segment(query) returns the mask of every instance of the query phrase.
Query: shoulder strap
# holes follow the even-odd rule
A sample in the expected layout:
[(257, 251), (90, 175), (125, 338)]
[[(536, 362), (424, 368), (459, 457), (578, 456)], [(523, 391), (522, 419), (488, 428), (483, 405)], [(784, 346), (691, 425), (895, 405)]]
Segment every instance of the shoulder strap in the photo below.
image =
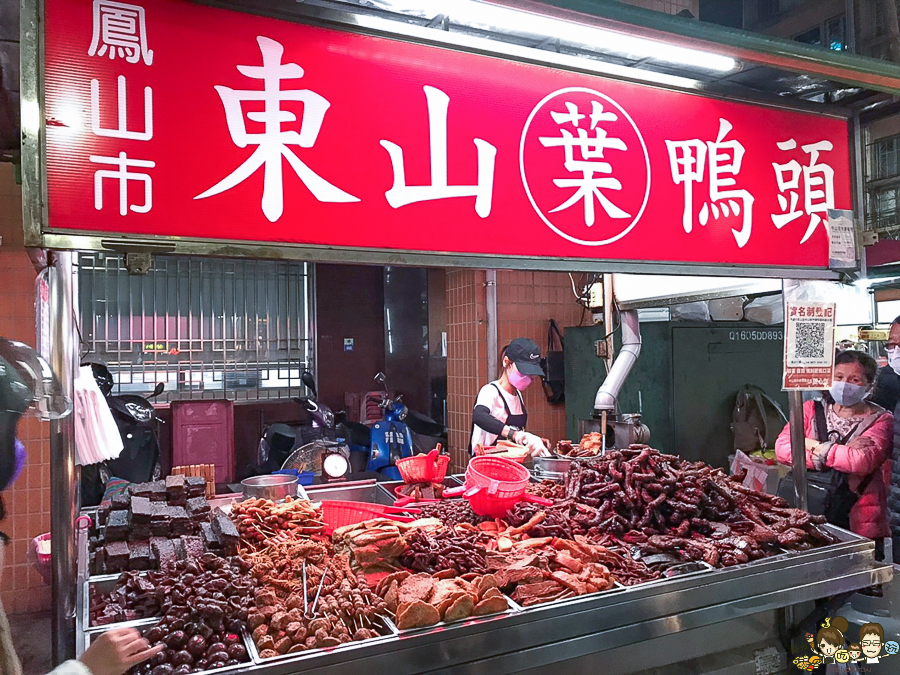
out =
[(548, 325), (548, 351), (553, 351), (553, 340), (554, 332), (559, 342), (561, 349), (564, 349), (564, 339), (562, 334), (555, 319), (550, 319)]
[(860, 496), (864, 493), (872, 479), (873, 479), (875, 475), (882, 468), (880, 467), (873, 472), (861, 480), (857, 487), (856, 494)]
[(824, 406), (821, 400), (814, 401), (815, 411), (815, 420), (817, 437), (820, 442), (824, 442), (828, 440), (828, 432)]
[[(491, 382), (490, 384), (496, 389), (498, 393), (506, 411), (508, 417), (512, 415), (511, 411), (505, 397), (502, 392), (499, 386), (495, 383)], [(521, 394), (519, 394), (520, 400), (521, 402)]]

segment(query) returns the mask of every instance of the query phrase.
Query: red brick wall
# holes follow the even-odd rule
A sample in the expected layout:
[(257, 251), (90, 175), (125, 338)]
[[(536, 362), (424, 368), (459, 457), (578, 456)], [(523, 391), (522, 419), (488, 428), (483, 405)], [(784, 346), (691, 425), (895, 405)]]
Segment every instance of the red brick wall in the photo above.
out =
[[(0, 586), (0, 600), (8, 613), (31, 612), (50, 608), (50, 589), (42, 580), (31, 563), (29, 548), (32, 538), (49, 530), (50, 523), (49, 476), (49, 424), (30, 417), (22, 419), (17, 433), (28, 451), (27, 465), (14, 485), (3, 493), (7, 516), (0, 526), (12, 539), (6, 551)], [(35, 341), (34, 293), (33, 288), (35, 273), (23, 246), (21, 188), (16, 184), (13, 164), (0, 163), (0, 271), (0, 336), (17, 339), (32, 345)]]
[[(568, 274), (541, 272), (500, 271), (497, 275), (498, 337), (498, 347), (501, 348), (517, 337), (525, 337), (533, 340), (540, 346), (542, 355), (546, 355), (547, 345), (547, 330), (549, 318), (555, 319), (561, 330), (578, 324), (582, 314), (581, 306), (576, 303)], [(539, 383), (535, 381), (523, 394), (528, 414), (528, 430), (554, 443), (566, 437), (565, 404), (549, 404)]]
[[(463, 471), (468, 459), (467, 452), (471, 429), (471, 413), (477, 391), (488, 381), (497, 377), (499, 373), (487, 373), (487, 350), (484, 272), (473, 270), (452, 270), (447, 275), (448, 329), (448, 400), (451, 455), (455, 472)], [(498, 345), (500, 349), (516, 337), (528, 337), (538, 343), (543, 354), (546, 350), (548, 320), (554, 317), (561, 328), (579, 323), (582, 308), (575, 302), (568, 274), (536, 272), (498, 271), (497, 279)], [(523, 393), (529, 415), (528, 429), (554, 443), (565, 436), (565, 409), (563, 405), (550, 405), (537, 382)]]

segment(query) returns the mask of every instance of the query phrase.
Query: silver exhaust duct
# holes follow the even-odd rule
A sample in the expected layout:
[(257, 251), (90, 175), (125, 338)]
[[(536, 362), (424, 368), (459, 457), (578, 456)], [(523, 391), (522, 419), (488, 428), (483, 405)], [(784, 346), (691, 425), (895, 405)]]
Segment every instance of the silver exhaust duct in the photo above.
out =
[(622, 346), (612, 365), (606, 378), (596, 394), (594, 406), (595, 416), (604, 412), (616, 414), (618, 410), (618, 395), (628, 376), (639, 356), (642, 344), (637, 310), (630, 310), (619, 313), (622, 326)]

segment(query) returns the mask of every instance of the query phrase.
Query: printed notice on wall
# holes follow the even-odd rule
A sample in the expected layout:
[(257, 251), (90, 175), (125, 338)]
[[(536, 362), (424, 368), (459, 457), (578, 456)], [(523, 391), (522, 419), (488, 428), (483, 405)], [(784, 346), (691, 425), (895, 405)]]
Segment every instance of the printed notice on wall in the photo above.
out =
[(835, 304), (818, 302), (787, 302), (785, 313), (785, 345), (783, 390), (824, 390), (831, 387), (834, 355)]
[(827, 229), (829, 237), (829, 267), (833, 269), (854, 269), (858, 267), (855, 231), (852, 211), (846, 210), (828, 209)]

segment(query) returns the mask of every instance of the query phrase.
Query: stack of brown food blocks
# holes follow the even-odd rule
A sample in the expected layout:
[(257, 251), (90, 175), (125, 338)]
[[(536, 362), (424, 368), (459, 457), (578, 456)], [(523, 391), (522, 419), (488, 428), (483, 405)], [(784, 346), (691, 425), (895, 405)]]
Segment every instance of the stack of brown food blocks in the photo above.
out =
[(236, 542), (230, 540), (230, 548), (222, 538), (222, 534), (210, 526), (210, 508), (205, 496), (206, 490), (205, 479), (176, 475), (159, 481), (131, 484), (125, 492), (104, 503), (98, 510), (98, 522), (104, 528), (94, 547), (93, 569), (95, 573), (110, 573), (164, 568), (179, 560), (201, 555), (208, 550), (222, 551), (236, 548)]

